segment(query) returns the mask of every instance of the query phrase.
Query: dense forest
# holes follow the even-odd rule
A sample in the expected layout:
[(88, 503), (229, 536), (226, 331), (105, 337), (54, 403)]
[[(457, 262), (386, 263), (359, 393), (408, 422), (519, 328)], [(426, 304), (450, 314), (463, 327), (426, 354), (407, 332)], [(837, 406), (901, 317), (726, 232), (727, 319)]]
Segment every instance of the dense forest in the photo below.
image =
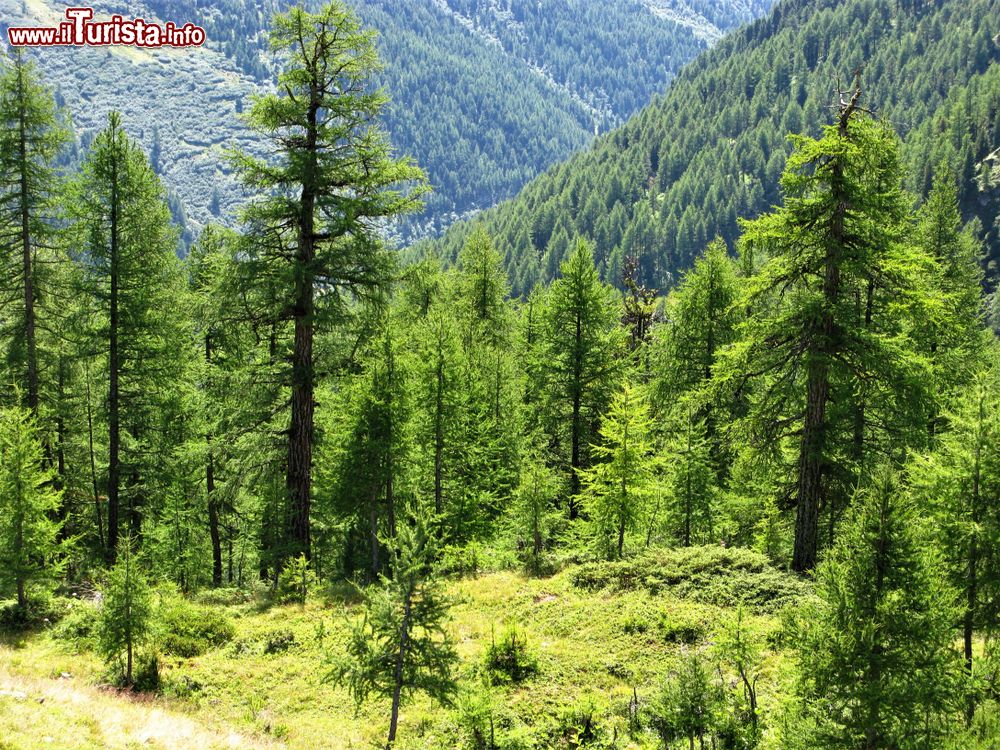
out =
[(504, 255), (514, 292), (524, 294), (537, 282), (554, 278), (576, 235), (594, 241), (602, 277), (621, 286), (626, 257), (638, 257), (641, 282), (656, 288), (668, 288), (710, 241), (720, 236), (732, 250), (740, 233), (739, 219), (758, 216), (780, 200), (779, 178), (791, 149), (787, 133), (816, 133), (830, 118), (831, 89), (862, 70), (869, 108), (891, 123), (905, 142), (906, 188), (923, 197), (931, 190), (933, 169), (945, 160), (956, 173), (963, 219), (980, 218), (991, 265), (1000, 258), (1000, 241), (996, 228), (1000, 108), (996, 62), (1000, 56), (1000, 9), (994, 1), (920, 3), (859, 0), (822, 2), (795, 0), (780, 3), (770, 15), (734, 33), (684, 69), (666, 92), (621, 128), (600, 137), (590, 149), (554, 167), (527, 185), (515, 199), (483, 214), (476, 222), (454, 227), (443, 239), (419, 251), (453, 259), (474, 227), (482, 220)]
[[(395, 147), (419, 160), (434, 188), (420, 213), (397, 220), (397, 234), (404, 239), (435, 235), (453, 222), (514, 195), (530, 178), (589, 144), (597, 134), (619, 125), (661, 91), (681, 68), (722, 34), (768, 11), (772, 0), (706, 0), (688, 3), (646, 3), (641, 0), (619, 0), (598, 4), (584, 0), (556, 0), (504, 2), (355, 0), (351, 3), (366, 25), (379, 31), (377, 42), (383, 67), (375, 79), (393, 98), (382, 117)], [(146, 150), (165, 185), (185, 253), (205, 223), (236, 224), (245, 194), (224, 156), (231, 147), (254, 151), (259, 145), (238, 116), (252, 95), (271, 89), (278, 62), (267, 52), (270, 17), (291, 5), (285, 1), (213, 0), (148, 0), (128, 6), (134, 15), (179, 23), (196, 21), (206, 29), (207, 44), (198, 50), (88, 49), (33, 49), (28, 52), (69, 112), (81, 149), (65, 154), (74, 161), (102, 127), (110, 108), (123, 113), (125, 130)], [(0, 0), (0, 34), (7, 25), (46, 24), (64, 11), (54, 0)], [(121, 4), (111, 0), (91, 3), (100, 17), (122, 12)]]
[[(164, 184), (115, 111), (68, 170), (69, 121), (37, 68), (18, 50), (3, 58), (0, 81), (0, 729), (17, 749), (61, 736), (66, 747), (124, 747), (76, 726), (27, 694), (46, 673), (71, 683), (74, 671), (205, 718), (246, 724), (245, 746), (437, 748), (843, 748), (847, 749), (994, 748), (1000, 733), (1000, 666), (996, 651), (1000, 581), (1000, 345), (989, 325), (984, 266), (993, 203), (969, 197), (989, 179), (981, 151), (996, 143), (996, 17), (952, 4), (788, 2), (697, 61), (654, 106), (481, 221), (448, 235), (455, 253), (399, 254), (385, 239), (387, 224), (418, 212), (430, 189), (424, 171), (389, 144), (375, 33), (338, 0), (310, 12), (296, 7), (272, 18), (269, 41), (279, 68), (273, 91), (247, 102), (245, 120), (264, 150), (234, 150), (228, 158), (248, 197), (237, 228), (209, 224), (183, 259)], [(569, 200), (596, 221), (641, 221), (658, 234), (678, 211), (703, 225), (683, 254), (657, 245), (630, 246), (574, 223)], [(512, 255), (511, 225), (560, 179), (570, 186), (548, 200), (551, 236)], [(775, 170), (773, 187), (731, 174), (742, 148)], [(788, 108), (778, 121), (747, 103)]]

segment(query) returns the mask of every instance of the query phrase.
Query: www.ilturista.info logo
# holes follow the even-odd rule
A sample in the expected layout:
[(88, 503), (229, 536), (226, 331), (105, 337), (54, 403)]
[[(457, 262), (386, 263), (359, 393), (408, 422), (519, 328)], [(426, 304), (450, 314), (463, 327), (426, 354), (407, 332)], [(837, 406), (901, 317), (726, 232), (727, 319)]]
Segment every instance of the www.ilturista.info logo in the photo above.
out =
[(55, 27), (8, 27), (8, 36), (11, 46), (96, 46), (119, 45), (143, 47), (177, 47), (200, 46), (206, 41), (205, 29), (188, 22), (179, 27), (170, 21), (163, 25), (147, 22), (143, 18), (126, 19), (119, 15), (112, 15), (109, 21), (93, 22), (94, 12), (90, 7), (66, 8), (65, 15), (68, 20)]

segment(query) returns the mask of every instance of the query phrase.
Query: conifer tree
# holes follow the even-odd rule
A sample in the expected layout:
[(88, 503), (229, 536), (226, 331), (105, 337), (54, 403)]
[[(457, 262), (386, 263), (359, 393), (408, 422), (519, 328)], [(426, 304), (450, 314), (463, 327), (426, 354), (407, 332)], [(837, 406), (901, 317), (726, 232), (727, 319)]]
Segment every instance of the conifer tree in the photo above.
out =
[(0, 343), (8, 345), (7, 356), (23, 392), (26, 406), (38, 416), (41, 396), (41, 363), (38, 320), (41, 302), (49, 291), (44, 286), (53, 276), (52, 265), (58, 254), (57, 241), (56, 198), (61, 186), (53, 162), (69, 140), (69, 134), (61, 122), (52, 93), (42, 83), (40, 77), (22, 49), (15, 48), (0, 69), (0, 272), (0, 300), (10, 313), (17, 309), (17, 314), (9, 318), (7, 313), (0, 317)]
[[(749, 281), (740, 306), (754, 312), (740, 327), (739, 341), (727, 349), (718, 382), (750, 398), (742, 436), (753, 446), (769, 449), (777, 461), (791, 457), (796, 513), (793, 570), (812, 570), (818, 558), (820, 513), (826, 511), (832, 520), (846, 505), (867, 458), (907, 438), (906, 428), (919, 422), (926, 407), (922, 360), (911, 356), (914, 346), (906, 334), (907, 301), (930, 266), (926, 254), (902, 242), (908, 206), (901, 188), (897, 138), (886, 125), (871, 120), (860, 107), (858, 88), (841, 106), (834, 124), (826, 127), (820, 140), (798, 135), (782, 181), (786, 201), (782, 207), (745, 225), (744, 244), (762, 248), (769, 260)], [(794, 450), (782, 452), (781, 447), (796, 442)]]
[(970, 231), (963, 230), (954, 178), (943, 165), (935, 175), (931, 191), (919, 212), (915, 231), (916, 241), (934, 261), (934, 273), (927, 281), (927, 288), (919, 303), (924, 307), (918, 321), (921, 348), (930, 361), (934, 396), (928, 428), (932, 436), (941, 429), (938, 412), (946, 407), (955, 391), (969, 383), (983, 340), (982, 270), (980, 264), (981, 245)]
[(559, 477), (545, 462), (543, 452), (534, 446), (523, 460), (519, 474), (519, 481), (513, 497), (509, 518), (518, 546), (527, 549), (530, 568), (537, 573), (540, 569), (542, 552), (551, 541), (561, 516), (556, 509), (555, 505), (561, 485)]
[[(943, 415), (950, 429), (940, 435), (933, 451), (913, 459), (909, 473), (917, 500), (933, 514), (939, 545), (951, 582), (961, 594), (964, 656), (967, 672), (974, 676), (974, 648), (977, 628), (984, 628), (990, 633), (1000, 608), (1000, 570), (996, 567), (1000, 552), (1000, 385), (995, 366), (975, 376), (954, 407)], [(968, 705), (969, 719), (975, 706), (974, 702)], [(995, 358), (998, 349), (995, 345), (991, 349)]]
[(61, 501), (61, 493), (53, 488), (54, 471), (46, 466), (36, 420), (26, 408), (14, 406), (0, 411), (0, 585), (12, 587), (16, 592), (18, 606), (23, 609), (27, 606), (30, 586), (34, 584), (46, 584), (58, 577), (64, 566), (60, 554), (66, 546), (60, 538), (60, 524), (54, 518)]
[(626, 382), (615, 396), (600, 428), (600, 441), (592, 447), (596, 463), (592, 468), (581, 470), (582, 498), (599, 543), (610, 559), (622, 557), (627, 532), (639, 527), (645, 517), (650, 497), (655, 489), (652, 455), (654, 450), (650, 440), (651, 421), (648, 404), (642, 390)]
[(111, 112), (107, 127), (97, 135), (73, 188), (72, 214), (79, 251), (84, 336), (81, 355), (95, 360), (107, 374), (106, 420), (108, 435), (106, 559), (113, 561), (116, 555), (123, 487), (133, 536), (141, 534), (141, 516), (148, 461), (167, 455), (167, 446), (152, 447), (162, 436), (161, 407), (173, 396), (168, 389), (181, 378), (184, 304), (176, 304), (184, 292), (180, 263), (175, 254), (177, 240), (163, 188), (139, 146), (128, 138), (118, 113)]
[(540, 340), (540, 374), (545, 385), (546, 410), (551, 414), (550, 423), (556, 431), (554, 438), (562, 446), (568, 437), (569, 446), (568, 466), (570, 497), (569, 514), (572, 520), (579, 512), (575, 500), (580, 492), (580, 471), (591, 464), (589, 446), (595, 435), (593, 426), (607, 407), (613, 386), (613, 377), (620, 365), (619, 357), (624, 341), (619, 325), (620, 307), (611, 288), (601, 283), (594, 261), (592, 247), (582, 239), (576, 241), (572, 251), (560, 267), (561, 278), (553, 282), (547, 294)]
[(122, 537), (116, 562), (109, 573), (107, 584), (104, 589), (98, 629), (99, 649), (106, 661), (120, 669), (124, 684), (130, 687), (133, 683), (133, 669), (137, 650), (148, 642), (152, 625), (152, 599), (148, 583), (137, 559), (134, 540), (129, 531)]
[(377, 123), (387, 101), (375, 80), (379, 67), (373, 32), (362, 30), (356, 15), (339, 0), (333, 0), (314, 14), (297, 7), (275, 17), (271, 34), (271, 50), (285, 59), (276, 92), (256, 99), (248, 121), (270, 143), (278, 159), (265, 162), (240, 153), (235, 160), (245, 183), (260, 195), (244, 214), (254, 241), (248, 245), (250, 277), (265, 280), (274, 296), (271, 309), (291, 326), (291, 369), (286, 375), (290, 393), (285, 467), (284, 556), (310, 555), (310, 516), (314, 439), (314, 407), (317, 376), (315, 337), (350, 316), (350, 300), (378, 295), (387, 285), (392, 258), (383, 248), (378, 222), (414, 210), (419, 202), (405, 184), (422, 180), (422, 173), (407, 160), (393, 158), (386, 136)]
[(798, 647), (803, 693), (808, 715), (816, 721), (815, 745), (827, 748), (920, 748), (936, 746), (956, 704), (955, 668), (959, 663), (952, 644), (952, 629), (957, 613), (952, 590), (946, 585), (938, 556), (928, 547), (910, 497), (890, 469), (880, 469), (855, 500), (849, 521), (817, 573), (818, 601), (805, 610), (798, 621), (802, 631)]
[(680, 416), (673, 418), (671, 428), (673, 432), (669, 437), (663, 456), (667, 476), (666, 480), (670, 503), (669, 524), (672, 536), (685, 546), (700, 542), (707, 542), (713, 529), (714, 500), (718, 490), (705, 421), (695, 417), (692, 405), (677, 410)]
[(352, 627), (344, 655), (338, 659), (329, 677), (335, 683), (345, 685), (359, 706), (374, 694), (391, 700), (388, 735), (386, 749), (392, 750), (397, 734), (399, 713), (402, 703), (418, 691), (447, 704), (457, 690), (453, 672), (458, 657), (446, 628), (449, 602), (441, 592), (433, 570), (435, 555), (434, 537), (423, 520), (418, 517), (399, 524), (396, 538), (391, 540), (392, 560), (390, 566), (392, 577), (365, 591), (364, 617)]

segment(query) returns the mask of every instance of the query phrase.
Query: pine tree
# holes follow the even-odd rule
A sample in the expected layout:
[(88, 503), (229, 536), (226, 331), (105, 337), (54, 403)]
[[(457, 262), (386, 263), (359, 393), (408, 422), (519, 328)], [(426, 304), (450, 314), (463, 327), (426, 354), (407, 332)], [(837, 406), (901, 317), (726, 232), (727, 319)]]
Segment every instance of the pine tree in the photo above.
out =
[(361, 371), (350, 387), (342, 388), (337, 403), (338, 425), (325, 425), (328, 436), (321, 448), (324, 459), (318, 475), (318, 486), (330, 494), (333, 510), (337, 518), (350, 524), (347, 549), (343, 554), (348, 571), (358, 568), (365, 570), (369, 581), (376, 581), (390, 563), (382, 540), (395, 536), (398, 497), (409, 493), (407, 481), (412, 473), (413, 431), (412, 417), (413, 409), (411, 362), (403, 348), (406, 326), (404, 319), (393, 314), (385, 314), (376, 333), (359, 358)]
[(36, 584), (45, 585), (58, 578), (63, 566), (61, 555), (66, 545), (60, 538), (60, 523), (53, 519), (61, 501), (61, 493), (53, 488), (54, 471), (46, 466), (36, 421), (29, 410), (16, 407), (0, 410), (0, 585), (14, 587), (18, 605), (23, 610), (28, 604), (29, 586)]
[(913, 502), (890, 469), (881, 469), (859, 493), (845, 529), (817, 572), (818, 601), (804, 611), (798, 621), (802, 633), (798, 646), (803, 695), (808, 713), (817, 723), (814, 743), (825, 748), (920, 748), (936, 746), (955, 705), (956, 682), (953, 677), (958, 660), (952, 644), (952, 627), (957, 615), (952, 591), (945, 583), (939, 560), (927, 543), (916, 516)]
[(653, 447), (650, 440), (651, 421), (648, 404), (642, 391), (626, 382), (613, 400), (600, 428), (600, 442), (592, 446), (596, 463), (592, 468), (580, 470), (583, 502), (600, 544), (610, 559), (622, 556), (627, 532), (638, 528), (645, 518), (649, 499), (656, 488), (652, 464)]
[(741, 424), (749, 444), (770, 451), (776, 460), (785, 460), (780, 449), (794, 441), (798, 445), (787, 453), (793, 463), (796, 521), (792, 568), (797, 571), (812, 570), (818, 557), (820, 513), (826, 511), (833, 522), (847, 504), (850, 489), (861, 479), (866, 458), (906, 438), (906, 429), (920, 421), (926, 404), (924, 363), (912, 355), (913, 343), (905, 336), (906, 304), (929, 267), (929, 258), (902, 242), (908, 206), (901, 188), (897, 138), (886, 125), (870, 120), (859, 106), (860, 88), (841, 107), (834, 125), (827, 126), (820, 140), (798, 135), (783, 178), (785, 206), (746, 224), (743, 244), (761, 248), (770, 258), (750, 280), (739, 306), (753, 313), (740, 327), (740, 340), (727, 350), (718, 383), (749, 398), (749, 412)]
[[(989, 627), (994, 622), (1000, 607), (1000, 572), (995, 564), (1000, 554), (1000, 509), (996, 506), (1000, 496), (1000, 381), (995, 368), (982, 372), (972, 380), (954, 408), (942, 416), (950, 429), (940, 435), (933, 451), (914, 458), (909, 471), (916, 499), (933, 514), (939, 545), (951, 582), (961, 593), (964, 655), (967, 672), (974, 676), (974, 642), (977, 628)], [(976, 703), (970, 701), (967, 718), (971, 718)]]
[(9, 318), (7, 313), (0, 317), (0, 336), (9, 341), (8, 358), (23, 390), (26, 405), (38, 417), (41, 398), (41, 358), (39, 350), (39, 326), (40, 302), (49, 292), (45, 285), (53, 275), (48, 267), (57, 256), (56, 198), (61, 187), (53, 162), (68, 142), (69, 134), (61, 122), (51, 91), (42, 84), (40, 77), (22, 49), (15, 49), (0, 71), (0, 273), (0, 298), (19, 313)]
[(569, 453), (568, 468), (570, 491), (569, 515), (573, 520), (579, 512), (574, 499), (580, 494), (580, 471), (591, 464), (588, 445), (595, 436), (591, 427), (607, 407), (614, 377), (620, 365), (618, 357), (623, 345), (619, 306), (611, 288), (601, 283), (594, 263), (592, 247), (583, 240), (578, 240), (568, 258), (560, 266), (561, 278), (552, 283), (547, 295), (540, 341), (540, 374), (545, 387), (546, 410), (551, 414), (550, 423), (557, 431), (554, 439), (562, 445), (568, 431)]
[(919, 319), (919, 340), (932, 368), (934, 401), (928, 427), (932, 436), (940, 429), (938, 411), (945, 407), (956, 390), (968, 384), (982, 343), (983, 315), (981, 253), (980, 243), (969, 231), (963, 230), (955, 180), (947, 169), (939, 167), (935, 175), (931, 191), (918, 214), (915, 235), (917, 244), (934, 260), (934, 273), (920, 302), (924, 308)]
[(657, 411), (667, 413), (682, 398), (687, 397), (698, 407), (696, 416), (704, 421), (706, 435), (711, 444), (713, 465), (718, 474), (723, 474), (726, 465), (725, 426), (732, 412), (731, 404), (711, 392), (709, 386), (720, 351), (734, 340), (738, 314), (735, 304), (739, 290), (734, 261), (729, 258), (724, 242), (716, 241), (711, 244), (668, 298), (665, 314), (666, 322), (655, 329), (653, 351), (655, 377), (653, 393)]
[(672, 420), (672, 434), (662, 455), (667, 474), (666, 483), (670, 501), (669, 522), (672, 537), (680, 541), (683, 546), (708, 541), (714, 527), (714, 501), (718, 490), (705, 421), (695, 417), (691, 405), (676, 410), (682, 415)]
[(435, 556), (434, 537), (420, 517), (399, 524), (396, 539), (391, 540), (392, 558), (390, 566), (393, 577), (365, 590), (364, 617), (352, 627), (344, 655), (338, 659), (329, 677), (334, 683), (346, 685), (358, 706), (374, 694), (391, 699), (387, 750), (392, 750), (397, 734), (399, 711), (402, 703), (415, 693), (421, 692), (438, 701), (449, 702), (457, 689), (453, 672), (458, 657), (446, 628), (449, 603), (440, 590), (432, 568)]
[(375, 296), (387, 286), (392, 256), (383, 249), (378, 222), (418, 208), (415, 192), (396, 187), (422, 180), (422, 173), (407, 160), (392, 158), (387, 138), (376, 123), (388, 100), (374, 85), (379, 68), (373, 33), (362, 30), (356, 15), (338, 0), (334, 0), (313, 15), (298, 7), (275, 17), (271, 35), (271, 50), (287, 59), (275, 93), (258, 98), (249, 115), (249, 124), (270, 142), (280, 158), (265, 163), (243, 153), (234, 158), (245, 183), (260, 195), (244, 214), (255, 242), (247, 244), (251, 278), (272, 280), (276, 314), (292, 325), (289, 414), (285, 483), (284, 556), (310, 555), (310, 515), (314, 442), (314, 407), (317, 370), (314, 349), (316, 336), (350, 315), (349, 300)]
[(519, 474), (519, 480), (510, 509), (509, 520), (518, 547), (527, 550), (530, 568), (537, 573), (541, 568), (541, 554), (551, 542), (561, 517), (555, 506), (562, 483), (556, 473), (547, 465), (542, 451), (535, 447), (523, 459)]
[(152, 447), (163, 434), (159, 418), (172, 385), (181, 379), (180, 342), (184, 334), (182, 314), (185, 304), (175, 304), (184, 293), (180, 263), (175, 254), (177, 238), (166, 203), (164, 190), (138, 145), (128, 139), (117, 112), (110, 113), (108, 126), (97, 135), (73, 189), (72, 214), (78, 243), (82, 293), (81, 327), (86, 331), (81, 354), (106, 369), (108, 386), (105, 417), (108, 430), (108, 460), (106, 484), (108, 503), (106, 557), (111, 562), (116, 556), (123, 486), (133, 535), (141, 534), (141, 508), (147, 461), (166, 455), (167, 446)]
[(129, 532), (120, 539), (119, 552), (116, 563), (109, 573), (107, 584), (104, 589), (98, 629), (99, 649), (106, 661), (120, 670), (124, 684), (130, 687), (133, 683), (133, 669), (137, 650), (148, 643), (152, 626), (152, 599), (147, 580), (139, 565), (135, 549), (135, 541)]

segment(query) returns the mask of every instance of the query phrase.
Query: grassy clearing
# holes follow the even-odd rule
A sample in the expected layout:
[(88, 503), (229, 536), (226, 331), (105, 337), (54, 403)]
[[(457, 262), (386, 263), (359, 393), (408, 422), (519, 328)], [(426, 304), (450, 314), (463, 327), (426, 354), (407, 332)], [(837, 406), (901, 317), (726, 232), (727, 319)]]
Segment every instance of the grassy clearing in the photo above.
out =
[[(79, 638), (76, 647), (53, 636), (57, 629), (8, 640), (0, 647), (0, 678), (6, 691), (25, 693), (19, 698), (0, 692), (0, 738), (0, 748), (36, 748), (52, 736), (53, 746), (74, 748), (147, 746), (158, 747), (223, 747), (234, 736), (247, 747), (330, 748), (369, 748), (384, 740), (388, 706), (374, 700), (357, 711), (345, 691), (324, 683), (327, 654), (337, 652), (345, 640), (348, 619), (356, 615), (357, 602), (350, 592), (336, 589), (301, 605), (267, 606), (257, 602), (213, 606), (233, 622), (232, 640), (195, 657), (162, 656), (160, 697), (142, 700), (97, 689), (104, 669)], [(451, 625), (461, 658), (460, 679), (463, 689), (458, 708), (441, 708), (418, 698), (402, 711), (398, 749), (461, 747), (465, 741), (462, 707), (469, 691), (483, 691), (483, 652), (513, 624), (538, 662), (538, 674), (521, 683), (489, 688), (499, 747), (573, 747), (574, 725), (589, 721), (596, 727), (595, 747), (650, 748), (659, 746), (651, 733), (628, 734), (629, 704), (635, 690), (641, 705), (654, 695), (685, 649), (710, 649), (716, 627), (733, 609), (679, 595), (669, 587), (595, 585), (595, 568), (587, 567), (588, 585), (580, 585), (581, 567), (574, 566), (550, 578), (531, 578), (510, 570), (450, 581), (448, 588), (455, 601)], [(761, 703), (765, 716), (786, 679), (787, 657), (772, 650), (761, 686)], [(773, 637), (780, 626), (775, 612), (749, 609), (750, 627)], [(64, 671), (72, 675), (71, 681), (58, 679)]]

